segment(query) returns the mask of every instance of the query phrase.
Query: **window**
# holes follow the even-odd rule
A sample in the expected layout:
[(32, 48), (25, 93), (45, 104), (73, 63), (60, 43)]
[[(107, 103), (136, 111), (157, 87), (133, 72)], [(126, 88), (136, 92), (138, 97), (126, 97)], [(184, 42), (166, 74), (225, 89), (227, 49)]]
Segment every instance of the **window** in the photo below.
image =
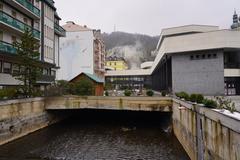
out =
[(213, 54), (213, 58), (217, 58), (217, 54)]
[(208, 58), (211, 58), (211, 54), (208, 54)]
[(17, 14), (15, 11), (12, 11), (12, 17), (16, 18)]
[(200, 56), (198, 55), (196, 55), (196, 59), (199, 59)]
[(43, 69), (43, 75), (48, 75), (48, 69)]
[(3, 9), (3, 5), (4, 4), (0, 3), (0, 8), (1, 12)]
[(3, 65), (3, 73), (11, 73), (11, 63), (4, 62)]
[(12, 39), (12, 43), (16, 42), (16, 38), (17, 37), (13, 36), (10, 38)]
[(18, 74), (20, 70), (20, 66), (17, 64), (13, 64), (12, 67), (12, 73), (16, 75), (17, 74)]
[(56, 71), (52, 70), (51, 73), (52, 76), (56, 76)]
[(205, 54), (203, 54), (202, 57), (202, 59), (205, 59)]
[(193, 60), (194, 58), (193, 54), (192, 56), (191, 54), (190, 59)]
[(28, 20), (29, 19), (25, 18), (23, 20), (25, 24), (28, 24)]
[(3, 33), (4, 32), (0, 31), (0, 41), (3, 41)]

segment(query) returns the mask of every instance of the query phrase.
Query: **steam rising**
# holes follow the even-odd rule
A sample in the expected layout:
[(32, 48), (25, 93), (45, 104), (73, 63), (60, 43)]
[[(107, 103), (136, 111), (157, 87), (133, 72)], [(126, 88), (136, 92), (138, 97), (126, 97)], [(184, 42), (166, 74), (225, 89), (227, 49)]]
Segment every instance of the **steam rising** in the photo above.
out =
[(143, 46), (142, 45), (139, 41), (136, 41), (135, 45), (128, 45), (115, 47), (109, 51), (112, 53), (116, 53), (119, 56), (124, 57), (128, 65), (129, 69), (139, 69), (141, 64), (142, 63), (144, 58), (144, 54), (142, 50)]

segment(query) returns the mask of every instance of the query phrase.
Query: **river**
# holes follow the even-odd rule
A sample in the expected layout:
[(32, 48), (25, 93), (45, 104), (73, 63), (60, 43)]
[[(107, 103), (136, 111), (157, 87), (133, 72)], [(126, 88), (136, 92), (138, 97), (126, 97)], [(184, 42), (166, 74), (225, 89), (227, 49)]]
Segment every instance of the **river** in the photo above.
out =
[(24, 137), (0, 147), (0, 160), (187, 160), (189, 159), (186, 153), (174, 135), (168, 132), (171, 121), (170, 114), (139, 112), (124, 112), (102, 111), (76, 111), (74, 115), (63, 121)]

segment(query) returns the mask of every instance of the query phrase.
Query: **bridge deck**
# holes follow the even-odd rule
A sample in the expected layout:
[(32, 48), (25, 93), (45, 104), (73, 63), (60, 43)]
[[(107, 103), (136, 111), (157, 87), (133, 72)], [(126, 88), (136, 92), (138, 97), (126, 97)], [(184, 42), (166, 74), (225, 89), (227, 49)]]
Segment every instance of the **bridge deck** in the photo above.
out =
[(152, 111), (171, 112), (172, 110), (172, 98), (170, 97), (103, 97), (89, 96), (85, 97), (75, 96), (63, 96), (61, 97), (56, 97), (46, 98), (45, 101), (45, 108), (48, 110), (52, 110), (83, 109), (96, 109), (117, 110), (123, 110), (142, 111)]

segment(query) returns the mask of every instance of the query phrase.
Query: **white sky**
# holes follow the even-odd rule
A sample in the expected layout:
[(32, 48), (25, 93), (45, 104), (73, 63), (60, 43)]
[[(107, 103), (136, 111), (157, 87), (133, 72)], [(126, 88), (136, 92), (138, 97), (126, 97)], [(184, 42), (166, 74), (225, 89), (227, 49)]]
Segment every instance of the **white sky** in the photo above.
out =
[(55, 4), (58, 10), (58, 13), (62, 20), (61, 24), (65, 24), (66, 21), (73, 21), (78, 24), (87, 26), (94, 29), (100, 29), (104, 32), (111, 33), (114, 29), (114, 25), (116, 25), (116, 30), (125, 32), (146, 34), (153, 35), (159, 35), (162, 28), (172, 27), (189, 24), (196, 24), (217, 25), (223, 28), (229, 28), (232, 23), (232, 16), (235, 8), (240, 15), (240, 0), (55, 0)]

